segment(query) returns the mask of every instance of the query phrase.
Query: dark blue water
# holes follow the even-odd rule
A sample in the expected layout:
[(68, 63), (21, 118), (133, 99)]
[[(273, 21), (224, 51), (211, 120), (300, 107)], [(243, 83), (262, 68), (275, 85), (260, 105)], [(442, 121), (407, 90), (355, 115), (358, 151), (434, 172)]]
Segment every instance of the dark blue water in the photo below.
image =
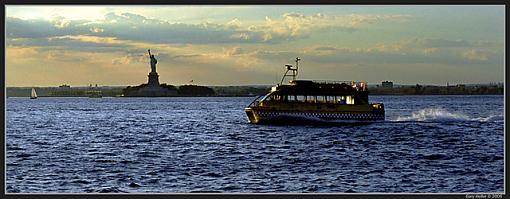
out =
[(503, 96), (373, 96), (370, 100), (385, 103), (387, 118), (385, 122), (358, 126), (274, 126), (249, 124), (243, 109), (254, 98), (40, 98), (36, 100), (25, 98), (7, 98), (6, 111), (6, 192), (38, 193), (43, 192), (81, 193), (86, 192), (271, 192), (385, 192), (430, 193), (503, 192), (504, 164)]

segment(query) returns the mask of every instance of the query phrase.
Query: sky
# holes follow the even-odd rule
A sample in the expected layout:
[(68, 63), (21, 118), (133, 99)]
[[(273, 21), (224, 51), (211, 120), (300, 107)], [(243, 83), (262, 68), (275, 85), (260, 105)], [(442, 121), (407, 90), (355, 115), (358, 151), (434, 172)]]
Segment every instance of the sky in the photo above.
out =
[(150, 67), (147, 49), (158, 59), (157, 69), (161, 83), (180, 85), (191, 83), (201, 85), (270, 85), (278, 83), (285, 71), (285, 64), (293, 64), (296, 57), (300, 58), (298, 79), (362, 81), (375, 85), (387, 80), (400, 84), (430, 84), (435, 85), (504, 82), (505, 5), (438, 6), (410, 5), (365, 6), (345, 5), (234, 5), (100, 6), (59, 6), (7, 5), (5, 22), (6, 74), (6, 86), (55, 86), (66, 84), (73, 86), (97, 85), (123, 86), (145, 84)]

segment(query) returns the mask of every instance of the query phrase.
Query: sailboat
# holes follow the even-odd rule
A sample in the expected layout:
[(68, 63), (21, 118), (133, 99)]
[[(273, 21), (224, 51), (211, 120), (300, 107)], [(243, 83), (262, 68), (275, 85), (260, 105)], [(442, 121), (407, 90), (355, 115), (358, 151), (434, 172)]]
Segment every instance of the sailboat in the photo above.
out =
[(30, 99), (37, 99), (37, 94), (35, 90), (35, 88), (32, 88)]

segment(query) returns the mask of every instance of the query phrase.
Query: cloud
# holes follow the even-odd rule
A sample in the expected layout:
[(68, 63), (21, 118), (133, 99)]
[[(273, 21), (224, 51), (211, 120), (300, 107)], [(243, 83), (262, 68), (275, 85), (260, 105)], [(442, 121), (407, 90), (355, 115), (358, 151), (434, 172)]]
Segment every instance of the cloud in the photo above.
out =
[(49, 41), (79, 41), (85, 43), (92, 43), (108, 45), (122, 44), (125, 42), (122, 42), (113, 37), (102, 37), (83, 35), (68, 35), (64, 36), (52, 37), (48, 38)]
[(89, 27), (80, 25), (85, 21), (81, 20), (73, 21), (64, 20), (60, 18), (57, 18), (52, 21), (42, 20), (24, 20), (16, 18), (8, 17), (6, 19), (6, 38), (44, 38), (57, 36), (74, 35), (78, 35), (89, 31)]
[(297, 13), (285, 13), (280, 18), (276, 19), (272, 19), (266, 16), (265, 20), (265, 24), (252, 25), (248, 28), (253, 31), (259, 31), (264, 33), (264, 37), (266, 41), (272, 40), (273, 38), (277, 39), (285, 38), (288, 40), (293, 40), (301, 38), (308, 38), (313, 31), (332, 30), (339, 32), (352, 32), (356, 30), (356, 29), (341, 21), (341, 17), (331, 16), (326, 16), (320, 13), (313, 15), (309, 15), (309, 16)]
[(92, 27), (91, 26), (90, 31), (96, 33), (104, 32), (104, 29), (96, 27)]
[(142, 64), (143, 63), (149, 63), (146, 55), (141, 53), (129, 53), (119, 58), (115, 58), (112, 60), (112, 64), (117, 65), (126, 65), (135, 63), (139, 64), (138, 63)]
[(8, 47), (10, 48), (6, 48), (6, 57), (9, 57), (10, 59), (17, 60), (21, 60), (33, 58), (35, 56), (39, 53), (37, 49), (33, 47)]
[[(9, 76), (10, 80), (17, 78), (16, 82), (27, 82), (26, 74), (44, 74), (47, 79), (73, 81), (80, 78), (85, 82), (102, 75), (104, 83), (116, 78), (119, 84), (131, 84), (145, 82), (149, 67), (146, 52), (149, 47), (156, 56), (161, 78), (176, 79), (199, 79), (196, 74), (201, 74), (204, 82), (227, 82), (230, 75), (232, 82), (253, 82), (278, 78), (284, 64), (293, 62), (294, 57), (302, 57), (303, 74), (312, 74), (319, 78), (341, 76), (352, 77), (358, 73), (362, 76), (371, 75), (376, 79), (383, 74), (388, 74), (385, 78), (405, 76), (415, 70), (419, 71), (412, 77), (435, 78), (434, 74), (446, 68), (452, 72), (448, 79), (471, 70), (475, 76), (490, 70), (495, 78), (504, 65), (504, 41), (499, 37), (486, 37), (501, 30), (492, 26), (500, 24), (500, 15), (477, 21), (479, 17), (471, 16), (473, 20), (464, 20), (436, 15), (431, 18), (432, 13), (402, 12), (415, 13), (420, 17), (399, 14), (401, 9), (355, 9), (355, 12), (373, 14), (335, 14), (348, 12), (349, 8), (341, 12), (336, 8), (314, 8), (301, 11), (299, 7), (272, 8), (267, 10), (242, 6), (249, 9), (232, 12), (232, 8), (222, 8), (222, 13), (202, 12), (210, 8), (191, 9), (201, 11), (182, 14), (166, 11), (156, 12), (151, 8), (122, 9), (118, 8), (103, 9), (100, 17), (77, 17), (69, 18), (57, 16), (44, 20), (32, 19), (11, 13), (6, 19), (6, 43), (7, 71), (18, 71), (16, 76)], [(486, 28), (468, 31), (472, 24), (482, 24)], [(28, 13), (38, 9), (22, 8)], [(255, 15), (244, 15), (255, 10)], [(107, 11), (123, 11), (103, 14)], [(487, 41), (474, 41), (479, 38)], [(67, 12), (74, 12), (66, 7)], [(392, 14), (375, 14), (381, 12)], [(10, 16), (18, 16), (23, 18), (14, 18)], [(74, 10), (81, 13), (85, 10)], [(87, 20), (74, 20), (79, 18)]]
[(412, 39), (406, 39), (392, 43), (380, 43), (373, 47), (369, 48), (369, 50), (383, 52), (387, 52), (400, 53), (412, 51), (421, 51), (427, 54), (437, 52), (442, 49), (447, 50), (459, 49), (475, 47), (475, 46), (485, 48), (489, 47), (489, 43), (475, 42), (470, 42), (466, 40), (439, 39), (435, 38), (414, 38)]
[(224, 51), (225, 55), (230, 56), (234, 56), (243, 54), (243, 52), (242, 48), (238, 47), (234, 47), (229, 49), (224, 49)]
[(350, 24), (351, 25), (356, 26), (364, 24), (370, 24), (386, 22), (399, 23), (407, 22), (414, 18), (410, 15), (367, 15), (354, 14), (350, 15), (347, 15), (346, 17)]
[(327, 55), (335, 53), (336, 51), (340, 50), (339, 48), (331, 46), (311, 46), (313, 47), (305, 48), (303, 51), (304, 54), (324, 55)]
[(463, 57), (468, 58), (466, 59), (473, 60), (486, 61), (488, 60), (488, 56), (487, 53), (480, 50), (472, 49), (469, 50), (463, 53)]
[(465, 40), (459, 40), (437, 39), (415, 39), (416, 44), (424, 47), (431, 48), (450, 48), (469, 47), (474, 45)]
[(19, 38), (29, 38), (33, 39), (42, 38), (85, 36), (116, 38), (120, 40), (127, 40), (154, 43), (174, 44), (179, 43), (183, 44), (187, 43), (198, 44), (221, 43), (280, 43), (310, 37), (313, 31), (329, 30), (351, 32), (356, 30), (355, 25), (380, 21), (393, 20), (404, 16), (366, 16), (362, 15), (344, 16), (327, 16), (323, 14), (307, 15), (296, 13), (285, 13), (280, 18), (272, 19), (268, 17), (258, 22), (242, 22), (236, 18), (225, 23), (206, 23), (196, 24), (174, 23), (158, 19), (151, 19), (141, 15), (130, 13), (117, 14), (112, 12), (105, 15), (104, 19), (92, 21), (88, 20), (71, 20), (56, 16), (51, 20), (26, 20), (10, 17), (6, 19), (6, 35), (8, 39)]
[(321, 47), (316, 47), (312, 50), (319, 51), (334, 51), (338, 49), (336, 47), (324, 46), (319, 46)]
[[(373, 65), (382, 64), (393, 64), (397, 65), (408, 64), (439, 64), (462, 65), (471, 65), (488, 64), (495, 65), (502, 64), (502, 53), (497, 50), (492, 50), (487, 47), (480, 47), (478, 42), (469, 42), (461, 40), (433, 39), (426, 39), (413, 39), (403, 40), (392, 43), (383, 43), (377, 44), (371, 47), (361, 48), (355, 48), (328, 46), (314, 46), (306, 48), (302, 51), (273, 51), (263, 50), (255, 52), (255, 56), (260, 59), (275, 60), (286, 60), (298, 56), (315, 63), (324, 64), (369, 64)], [(441, 40), (445, 43), (436, 43)], [(472, 49), (473, 46), (479, 47)]]
[(440, 50), (437, 48), (425, 48), (421, 51), (425, 54), (428, 55), (433, 54), (438, 52)]
[(370, 24), (388, 22), (406, 22), (413, 18), (408, 15), (333, 15), (331, 16), (319, 13), (312, 15), (305, 15), (298, 13), (284, 13), (281, 19), (272, 19), (266, 16), (266, 26), (261, 26), (258, 28), (263, 29), (270, 30), (271, 34), (286, 35), (294, 38), (307, 37), (312, 31), (319, 31), (332, 30), (338, 32), (338, 31), (351, 33), (358, 30), (360, 25), (365, 24)]
[(235, 28), (240, 28), (242, 24), (241, 23), (239, 20), (239, 19), (236, 18), (232, 20), (227, 23), (226, 22), (226, 27), (232, 28), (237, 29)]
[(42, 49), (62, 49), (64, 48), (69, 51), (86, 52), (125, 52), (131, 45), (117, 40), (113, 38), (99, 37), (87, 36), (80, 35), (76, 36), (61, 36), (45, 38), (32, 38), (34, 39), (25, 38), (7, 39), (6, 44), (7, 48), (16, 47), (36, 47)]
[[(92, 57), (84, 56), (83, 57), (84, 54), (71, 53), (63, 50), (50, 50), (46, 52), (47, 54), (46, 59), (50, 61), (58, 62), (77, 63), (81, 63), (88, 62), (92, 60)], [(90, 52), (86, 54), (90, 55)]]

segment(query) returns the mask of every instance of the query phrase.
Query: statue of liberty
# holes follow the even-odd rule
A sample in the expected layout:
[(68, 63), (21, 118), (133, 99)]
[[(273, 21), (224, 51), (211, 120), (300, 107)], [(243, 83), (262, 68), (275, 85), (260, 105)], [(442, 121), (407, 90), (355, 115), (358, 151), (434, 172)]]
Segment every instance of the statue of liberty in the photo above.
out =
[(155, 57), (150, 53), (150, 49), (148, 49), (148, 51), (150, 59), (151, 69), (151, 73), (156, 73), (156, 67), (157, 61)]

